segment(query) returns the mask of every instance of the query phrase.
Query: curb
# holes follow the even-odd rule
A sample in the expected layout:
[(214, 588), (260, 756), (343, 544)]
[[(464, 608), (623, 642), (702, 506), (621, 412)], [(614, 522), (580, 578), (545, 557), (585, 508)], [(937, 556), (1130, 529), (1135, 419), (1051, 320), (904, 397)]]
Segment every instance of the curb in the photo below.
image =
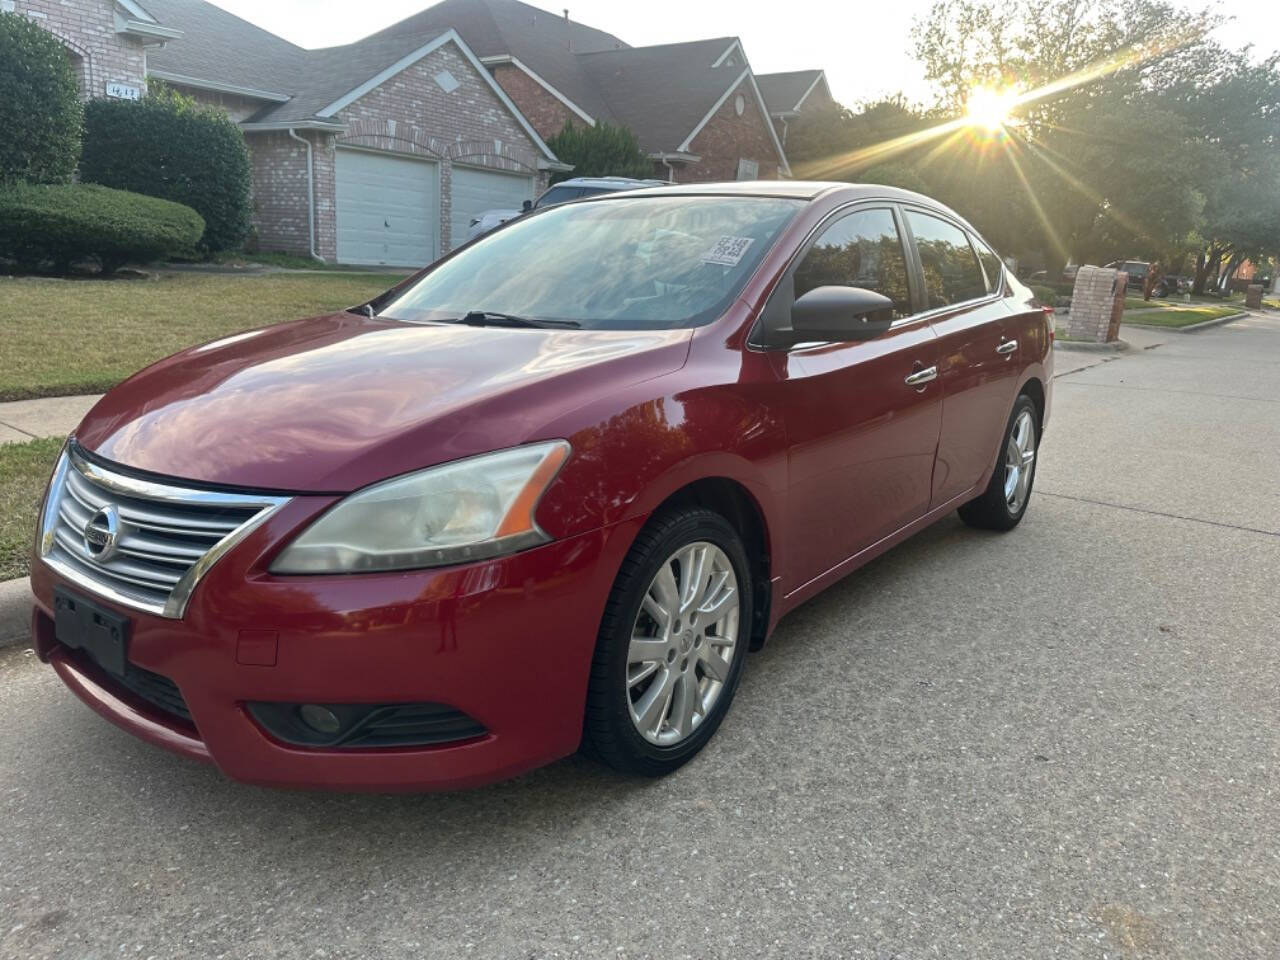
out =
[(29, 576), (20, 579), (0, 582), (0, 649), (12, 646), (23, 645), (30, 642), (31, 611), (33, 603)]
[(1126, 325), (1134, 326), (1152, 330), (1160, 330), (1165, 332), (1181, 334), (1188, 334), (1223, 325), (1242, 319), (1247, 319), (1251, 315), (1246, 311), (1182, 327), (1173, 327), (1153, 324), (1149, 325), (1138, 322), (1130, 322), (1126, 321)]
[(1115, 341), (1101, 343), (1085, 341), (1071, 341), (1055, 338), (1054, 343), (1055, 349), (1077, 352), (1114, 353), (1127, 351), (1131, 349), (1131, 345), (1126, 341), (1119, 339)]

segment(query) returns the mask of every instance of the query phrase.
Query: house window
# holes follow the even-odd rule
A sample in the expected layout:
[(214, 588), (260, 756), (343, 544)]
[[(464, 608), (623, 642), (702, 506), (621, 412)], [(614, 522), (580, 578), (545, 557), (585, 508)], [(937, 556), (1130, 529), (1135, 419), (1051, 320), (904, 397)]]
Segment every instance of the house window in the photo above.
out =
[(736, 177), (737, 180), (753, 180), (758, 179), (758, 162), (748, 159), (740, 158), (738, 162)]
[(746, 103), (744, 95), (740, 93), (735, 97), (734, 104), (735, 112), (737, 116), (742, 116), (745, 111)]

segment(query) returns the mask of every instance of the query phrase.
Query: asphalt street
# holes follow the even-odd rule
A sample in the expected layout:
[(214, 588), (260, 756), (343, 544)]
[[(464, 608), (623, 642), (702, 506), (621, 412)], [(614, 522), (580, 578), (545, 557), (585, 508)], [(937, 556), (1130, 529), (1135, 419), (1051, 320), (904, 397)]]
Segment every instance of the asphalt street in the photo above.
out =
[(507, 784), (455, 795), (351, 796), (249, 789), (137, 741), (91, 714), (26, 650), (0, 652), (0, 957), (801, 958), (1277, 958), (1280, 945), (1280, 318), (1246, 320), (1114, 356), (1072, 355), (1075, 371), (1061, 376), (1029, 515), (1012, 535), (979, 534), (950, 517), (790, 615), (766, 650), (752, 658), (731, 715), (705, 754), (663, 782), (625, 780), (576, 757)]

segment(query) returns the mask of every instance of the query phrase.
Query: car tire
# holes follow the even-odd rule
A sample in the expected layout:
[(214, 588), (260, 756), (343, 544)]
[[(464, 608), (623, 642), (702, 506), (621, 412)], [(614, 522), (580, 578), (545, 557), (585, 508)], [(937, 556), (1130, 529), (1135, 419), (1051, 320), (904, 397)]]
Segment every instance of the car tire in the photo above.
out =
[(1039, 440), (1039, 413), (1034, 401), (1024, 393), (1016, 400), (1006, 426), (991, 479), (983, 494), (958, 509), (963, 521), (973, 527), (1006, 532), (1016, 527), (1025, 514), (1033, 487)]
[[(656, 515), (638, 535), (622, 565), (607, 602), (597, 640), (588, 687), (583, 740), (584, 752), (625, 773), (654, 777), (675, 771), (706, 745), (727, 713), (742, 674), (749, 644), (753, 597), (750, 566), (740, 535), (722, 516), (703, 507), (686, 507)], [(676, 599), (668, 602), (673, 586)]]

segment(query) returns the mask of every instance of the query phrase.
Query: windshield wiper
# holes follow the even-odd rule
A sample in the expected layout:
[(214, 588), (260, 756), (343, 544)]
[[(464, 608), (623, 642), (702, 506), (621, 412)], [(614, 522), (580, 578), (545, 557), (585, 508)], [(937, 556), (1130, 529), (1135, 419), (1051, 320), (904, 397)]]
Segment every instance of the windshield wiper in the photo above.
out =
[(576, 321), (562, 320), (538, 319), (485, 310), (468, 312), (461, 320), (455, 322), (475, 326), (500, 326), (528, 328), (580, 328), (581, 324)]

